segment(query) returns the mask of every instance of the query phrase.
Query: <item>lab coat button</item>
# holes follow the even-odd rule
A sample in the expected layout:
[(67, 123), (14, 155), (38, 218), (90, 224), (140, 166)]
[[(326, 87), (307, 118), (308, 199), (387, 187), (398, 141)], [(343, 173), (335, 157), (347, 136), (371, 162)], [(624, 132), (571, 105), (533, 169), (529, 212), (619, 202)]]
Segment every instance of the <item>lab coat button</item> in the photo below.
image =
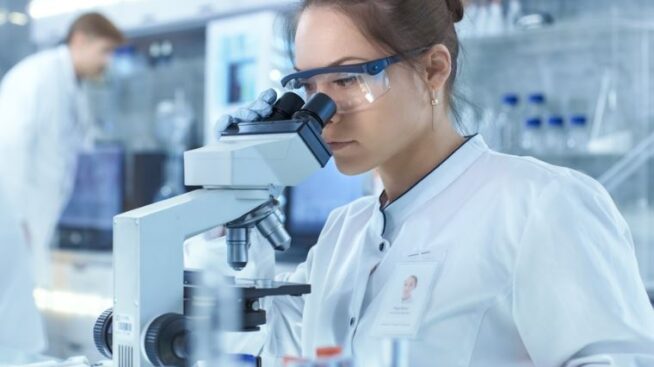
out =
[(384, 242), (383, 242), (379, 244), (379, 251), (382, 252), (385, 250), (385, 246), (386, 246)]
[(350, 326), (354, 326), (355, 322), (356, 322), (356, 318), (355, 317), (351, 317), (350, 322), (349, 321)]

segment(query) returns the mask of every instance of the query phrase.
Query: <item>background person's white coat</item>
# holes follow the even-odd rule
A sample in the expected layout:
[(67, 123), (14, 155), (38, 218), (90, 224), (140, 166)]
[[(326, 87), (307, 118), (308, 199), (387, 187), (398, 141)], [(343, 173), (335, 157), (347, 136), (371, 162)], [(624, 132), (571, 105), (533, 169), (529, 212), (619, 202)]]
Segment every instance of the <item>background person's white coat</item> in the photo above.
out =
[[(37, 353), (42, 352), (46, 345), (42, 319), (34, 303), (33, 294), (34, 281), (33, 272), (33, 266), (30, 260), (30, 255), (20, 226), (15, 216), (7, 210), (0, 210), (0, 349), (13, 350), (18, 352)], [(0, 183), (0, 208), (8, 208), (8, 200)]]
[(38, 53), (22, 61), (6, 74), (0, 85), (0, 186), (2, 201), (0, 208), (0, 257), (6, 266), (0, 266), (0, 319), (9, 321), (0, 323), (0, 345), (8, 344), (30, 351), (41, 351), (45, 344), (40, 318), (32, 297), (35, 278), (38, 285), (48, 286), (50, 278), (50, 245), (59, 217), (70, 197), (74, 181), (78, 153), (87, 141), (89, 129), (88, 108), (75, 74), (68, 46), (59, 47)]
[(70, 197), (74, 181), (78, 154), (90, 135), (90, 123), (88, 105), (75, 74), (69, 48), (63, 45), (54, 49), (43, 51), (25, 59), (8, 72), (0, 85), (0, 178), (11, 202), (9, 207), (0, 209), (10, 212), (26, 225), (29, 231), (29, 245), (34, 256), (37, 283), (47, 286), (49, 278), (49, 246), (59, 218)]

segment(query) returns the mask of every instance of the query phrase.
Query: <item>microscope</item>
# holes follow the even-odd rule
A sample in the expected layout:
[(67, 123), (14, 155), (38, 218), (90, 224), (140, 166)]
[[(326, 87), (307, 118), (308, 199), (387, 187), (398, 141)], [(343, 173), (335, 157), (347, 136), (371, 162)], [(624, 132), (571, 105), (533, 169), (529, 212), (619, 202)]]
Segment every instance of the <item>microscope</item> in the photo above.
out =
[[(252, 231), (256, 230), (277, 250), (287, 250), (292, 240), (284, 229), (282, 216), (277, 199), (284, 187), (296, 185), (326, 165), (332, 154), (321, 137), (322, 129), (336, 112), (336, 105), (327, 95), (317, 94), (306, 103), (297, 95), (288, 92), (274, 104), (272, 115), (264, 121), (239, 123), (229, 126), (218, 141), (198, 149), (184, 152), (185, 185), (203, 188), (119, 215), (114, 218), (114, 307), (104, 312), (97, 320), (94, 329), (94, 340), (99, 351), (113, 362), (115, 367), (178, 366), (189, 365), (192, 328), (187, 320), (200, 274), (196, 271), (185, 271), (183, 261), (183, 241), (223, 224), (226, 230), (227, 262), (238, 271), (247, 265)], [(265, 313), (259, 306), (259, 298), (282, 295), (299, 296), (310, 293), (310, 284), (277, 283), (271, 280), (260, 280), (245, 284), (233, 280), (229, 286), (238, 289), (241, 318), (240, 331), (253, 331), (266, 322)]]

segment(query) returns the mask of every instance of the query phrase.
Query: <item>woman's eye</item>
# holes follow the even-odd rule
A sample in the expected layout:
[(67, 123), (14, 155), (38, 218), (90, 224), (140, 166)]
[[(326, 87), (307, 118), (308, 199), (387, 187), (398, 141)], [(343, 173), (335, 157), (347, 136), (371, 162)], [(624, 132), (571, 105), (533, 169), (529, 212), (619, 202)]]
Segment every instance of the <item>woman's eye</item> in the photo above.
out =
[(311, 92), (315, 89), (313, 84), (304, 82), (306, 83), (299, 83), (298, 85), (298, 89), (301, 89), (305, 91), (306, 92)]
[(340, 87), (347, 87), (351, 86), (356, 83), (357, 77), (355, 76), (348, 76), (350, 77), (346, 77), (338, 79), (333, 81), (333, 83)]

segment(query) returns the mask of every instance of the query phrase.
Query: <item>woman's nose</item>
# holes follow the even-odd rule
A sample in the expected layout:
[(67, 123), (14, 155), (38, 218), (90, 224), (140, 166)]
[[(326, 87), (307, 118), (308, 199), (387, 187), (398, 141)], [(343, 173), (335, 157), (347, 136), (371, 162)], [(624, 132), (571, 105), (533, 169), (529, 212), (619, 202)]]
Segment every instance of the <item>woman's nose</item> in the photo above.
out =
[(334, 115), (328, 122), (328, 124), (332, 124), (330, 123), (336, 124), (340, 122), (342, 118), (341, 114), (337, 111)]

